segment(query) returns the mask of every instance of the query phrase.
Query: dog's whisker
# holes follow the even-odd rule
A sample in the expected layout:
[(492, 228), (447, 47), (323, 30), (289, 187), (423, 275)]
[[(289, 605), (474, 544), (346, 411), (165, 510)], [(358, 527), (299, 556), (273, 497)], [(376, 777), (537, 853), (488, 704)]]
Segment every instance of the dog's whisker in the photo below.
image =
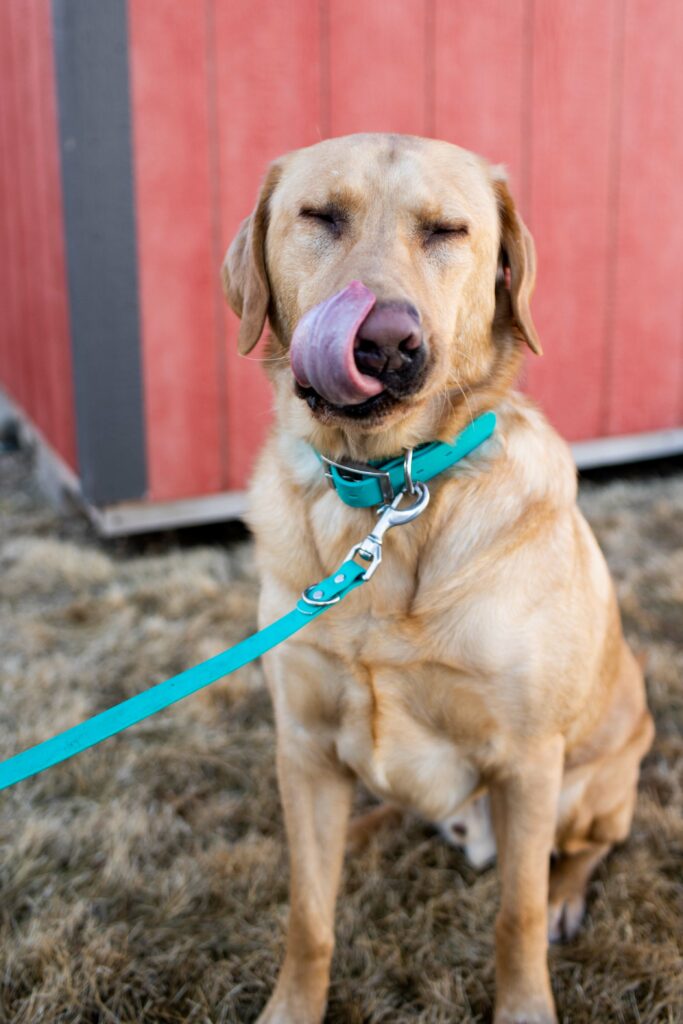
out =
[(289, 363), (289, 355), (286, 353), (279, 356), (270, 357), (242, 356), (245, 360), (263, 364), (268, 363), (274, 364), (275, 363)]

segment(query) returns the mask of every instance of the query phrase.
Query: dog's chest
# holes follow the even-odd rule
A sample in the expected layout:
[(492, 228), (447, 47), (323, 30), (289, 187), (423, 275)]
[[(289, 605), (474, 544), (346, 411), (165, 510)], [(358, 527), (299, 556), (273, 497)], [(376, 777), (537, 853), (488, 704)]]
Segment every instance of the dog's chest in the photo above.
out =
[(468, 673), (430, 658), (427, 638), (411, 631), (403, 616), (380, 615), (375, 603), (364, 612), (325, 631), (331, 663), (346, 665), (340, 679), (339, 712), (335, 741), (338, 756), (379, 796), (411, 807), (429, 819), (438, 821), (451, 815), (476, 788), (480, 780), (479, 764), (488, 758), (493, 730), (480, 682)]
[(381, 797), (412, 808), (429, 820), (440, 820), (452, 814), (478, 786), (480, 775), (465, 745), (461, 745), (423, 720), (409, 708), (380, 671), (363, 680), (356, 678), (346, 686), (344, 709), (336, 736), (336, 749), (340, 760), (351, 768), (371, 790)]
[[(421, 571), (407, 528), (405, 534), (392, 534), (386, 560), (371, 581), (309, 627), (301, 638), (302, 651), (289, 670), (289, 685), (283, 677), (283, 691), (302, 704), (289, 718), (304, 723), (309, 736), (331, 736), (338, 756), (379, 796), (411, 807), (433, 821), (448, 818), (479, 785), (481, 765), (492, 761), (491, 749), (501, 731), (490, 707), (490, 681), (499, 667), (490, 663), (495, 645), (480, 637), (491, 618), (468, 599), (448, 604), (447, 609), (426, 614), (419, 608), (429, 600), (429, 574)], [(344, 556), (330, 541), (330, 563)], [(291, 678), (306, 677), (300, 689)], [(439, 592), (442, 586), (437, 574), (434, 586)]]

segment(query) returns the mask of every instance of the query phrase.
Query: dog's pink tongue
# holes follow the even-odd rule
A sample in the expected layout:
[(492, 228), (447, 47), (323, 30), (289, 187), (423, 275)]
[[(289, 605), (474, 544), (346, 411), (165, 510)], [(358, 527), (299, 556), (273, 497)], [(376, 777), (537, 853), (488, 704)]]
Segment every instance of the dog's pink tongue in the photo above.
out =
[(359, 281), (352, 281), (348, 286), (324, 302), (312, 308), (300, 320), (293, 334), (290, 350), (291, 366), (296, 379), (303, 387), (311, 387), (331, 404), (340, 406), (360, 403), (384, 390), (381, 381), (360, 372), (355, 363), (354, 344), (358, 329), (376, 302), (376, 296)]

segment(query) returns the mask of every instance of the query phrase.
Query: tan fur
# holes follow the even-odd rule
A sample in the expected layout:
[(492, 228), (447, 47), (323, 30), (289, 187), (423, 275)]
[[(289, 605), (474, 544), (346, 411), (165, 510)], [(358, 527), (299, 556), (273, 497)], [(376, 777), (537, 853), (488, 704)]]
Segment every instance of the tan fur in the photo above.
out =
[[(550, 889), (550, 928), (572, 927), (590, 869), (629, 828), (639, 763), (653, 736), (640, 670), (623, 640), (613, 589), (602, 555), (576, 504), (575, 470), (568, 450), (533, 404), (512, 390), (525, 344), (540, 350), (528, 305), (536, 266), (532, 243), (499, 172), (478, 157), (445, 143), (394, 136), (358, 136), (328, 141), (284, 157), (271, 169), (253, 219), (245, 223), (226, 261), (223, 277), (230, 302), (251, 326), (245, 349), (269, 309), (268, 372), (275, 388), (277, 420), (253, 481), (251, 519), (262, 572), (261, 623), (268, 623), (291, 607), (304, 587), (334, 570), (374, 521), (373, 511), (349, 509), (326, 485), (310, 445), (331, 456), (382, 457), (438, 437), (450, 438), (476, 414), (495, 408), (498, 430), (484, 448), (430, 485), (433, 500), (423, 517), (389, 535), (383, 566), (369, 584), (265, 659), (278, 730), (278, 772), (290, 844), (291, 908), (285, 963), (261, 1024), (313, 1024), (323, 1019), (333, 941), (333, 914), (354, 776), (378, 795), (437, 821), (449, 818), (482, 785), (489, 789), (501, 877), (501, 907), (496, 930), (497, 1021), (551, 1022), (555, 1017), (546, 961), (550, 853), (560, 858)], [(374, 421), (352, 421), (332, 411), (315, 416), (295, 392), (286, 349), (300, 315), (353, 280), (360, 279), (381, 299), (409, 299), (420, 311), (429, 353), (429, 372), (421, 390)], [(344, 205), (348, 225), (337, 240), (302, 215), (300, 209), (332, 201)], [(432, 250), (425, 244), (423, 224), (438, 217), (467, 222), (470, 234)]]

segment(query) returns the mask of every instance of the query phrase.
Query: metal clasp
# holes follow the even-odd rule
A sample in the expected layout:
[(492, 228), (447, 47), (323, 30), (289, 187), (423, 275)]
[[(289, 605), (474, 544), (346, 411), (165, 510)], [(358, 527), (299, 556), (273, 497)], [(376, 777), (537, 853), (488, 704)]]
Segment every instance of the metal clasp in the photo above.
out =
[(369, 580), (376, 570), (382, 559), (382, 545), (384, 536), (388, 530), (395, 526), (407, 523), (418, 517), (428, 505), (430, 498), (428, 487), (423, 482), (417, 481), (413, 484), (417, 498), (411, 505), (403, 509), (398, 507), (406, 491), (400, 491), (388, 505), (381, 506), (378, 512), (379, 518), (373, 530), (360, 542), (353, 546), (347, 555), (345, 560), (350, 560), (357, 556), (370, 563), (363, 577), (365, 581)]
[(332, 474), (331, 467), (335, 468), (344, 481), (357, 482), (365, 478), (373, 478), (378, 480), (383, 500), (387, 504), (395, 498), (395, 492), (392, 485), (390, 475), (388, 471), (378, 469), (368, 464), (350, 460), (344, 463), (335, 461), (322, 455), (319, 456), (325, 465), (324, 474), (332, 488), (335, 489), (334, 478)]

